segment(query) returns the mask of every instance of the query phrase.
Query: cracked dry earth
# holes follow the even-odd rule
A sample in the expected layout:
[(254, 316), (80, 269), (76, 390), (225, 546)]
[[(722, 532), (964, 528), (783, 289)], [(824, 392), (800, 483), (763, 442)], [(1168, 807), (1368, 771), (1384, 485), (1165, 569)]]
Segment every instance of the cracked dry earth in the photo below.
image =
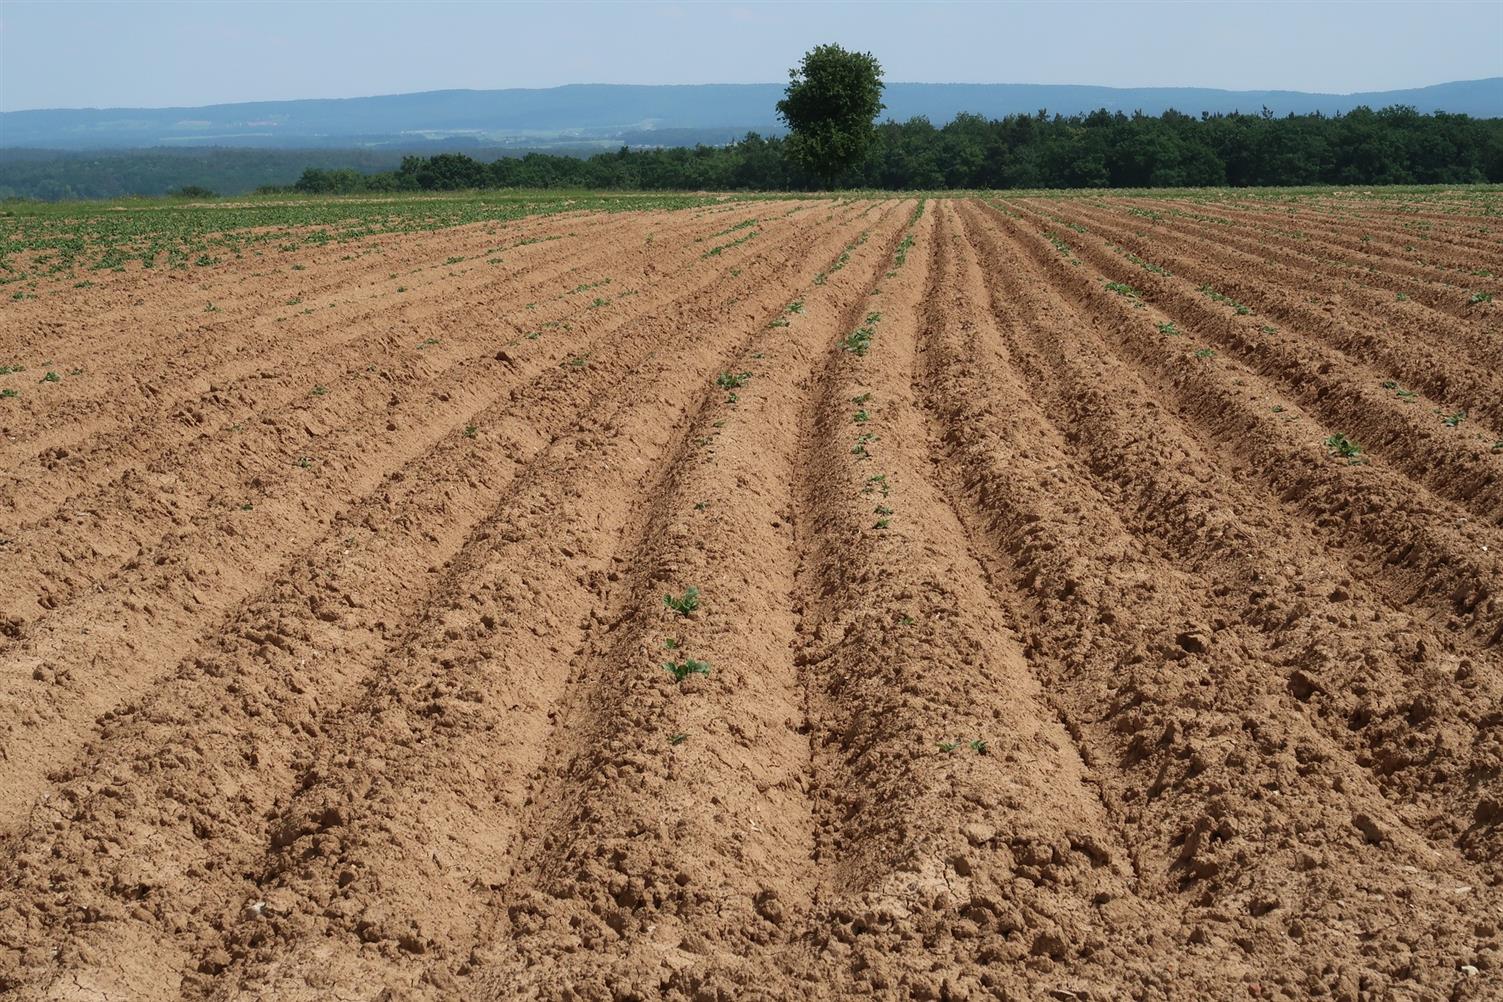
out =
[[(520, 219), (503, 267), (446, 266), (495, 240), (469, 225), (387, 240), (377, 261), (318, 246), (286, 253), (302, 268), (252, 276), (249, 261), (183, 274), (134, 270), (0, 306), (0, 359), (26, 363), (0, 413), (0, 994), (15, 999), (684, 999), (1499, 999), (1503, 990), (1503, 302), (1471, 301), (1503, 272), (1503, 228), (1481, 208), (1331, 196), (1298, 204), (1109, 197), (758, 201), (682, 210)], [(424, 269), (401, 296), (384, 273)], [(44, 367), (83, 373), (37, 385)], [(1332, 455), (1337, 432), (1363, 451)]]

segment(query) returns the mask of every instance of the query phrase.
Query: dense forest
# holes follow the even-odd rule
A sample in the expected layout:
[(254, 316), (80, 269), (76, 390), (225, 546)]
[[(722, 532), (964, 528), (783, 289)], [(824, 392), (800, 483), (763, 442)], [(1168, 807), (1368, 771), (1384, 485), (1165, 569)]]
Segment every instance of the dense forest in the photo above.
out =
[(396, 169), (402, 159), (402, 151), (328, 150), (275, 150), (208, 148), (165, 148), (77, 152), (41, 149), (9, 148), (0, 151), (0, 198), (24, 198), (51, 201), (164, 195), (184, 188), (201, 188), (227, 194), (238, 194), (266, 186), (286, 186), (296, 179), (303, 169), (310, 166), (353, 169), (368, 172)]
[[(1361, 108), (1340, 116), (1207, 115), (1197, 118), (1169, 111), (1158, 117), (1100, 111), (1078, 116), (1018, 115), (995, 119), (962, 114), (940, 128), (921, 118), (881, 124), (866, 158), (839, 178), (839, 186), (884, 189), (1053, 188), (1503, 182), (1503, 119), (1478, 119), (1445, 113), (1423, 114), (1399, 105), (1377, 111)], [(352, 169), (308, 169), (293, 187), (299, 191), (328, 193), (391, 190), (444, 190), (493, 187), (758, 190), (800, 190), (818, 186), (786, 156), (785, 140), (752, 134), (728, 146), (620, 151), (584, 158), (536, 153), (484, 162), (460, 153), (405, 157), (396, 171), (366, 174)]]
[[(995, 119), (963, 114), (940, 128), (921, 118), (876, 125), (874, 142), (863, 162), (839, 180), (843, 186), (902, 189), (1503, 182), (1503, 121), (1442, 113), (1422, 114), (1401, 106), (1338, 115), (1125, 115), (1099, 111), (1086, 115), (1018, 115)], [(628, 148), (592, 156), (473, 148), (434, 154), (431, 148), (340, 150), (159, 149), (92, 153), (9, 149), (0, 154), (0, 196), (51, 200), (164, 194), (191, 186), (230, 195), (255, 189), (344, 192), (502, 187), (567, 187), (666, 190), (811, 189), (819, 183), (794, 166), (782, 138), (751, 135), (725, 146)]]

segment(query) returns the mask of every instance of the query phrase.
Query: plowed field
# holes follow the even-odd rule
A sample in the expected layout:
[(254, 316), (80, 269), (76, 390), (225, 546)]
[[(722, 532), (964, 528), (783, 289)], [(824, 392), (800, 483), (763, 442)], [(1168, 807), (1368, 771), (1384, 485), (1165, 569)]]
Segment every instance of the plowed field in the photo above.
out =
[(11, 257), (38, 276), (0, 302), (0, 991), (20, 999), (1331, 999), (1478, 1000), (1503, 998), (1503, 231), (1503, 198), (1329, 193), (1302, 197), (701, 200), (681, 208), (572, 211), (254, 246), (187, 266), (54, 269), (36, 247)]

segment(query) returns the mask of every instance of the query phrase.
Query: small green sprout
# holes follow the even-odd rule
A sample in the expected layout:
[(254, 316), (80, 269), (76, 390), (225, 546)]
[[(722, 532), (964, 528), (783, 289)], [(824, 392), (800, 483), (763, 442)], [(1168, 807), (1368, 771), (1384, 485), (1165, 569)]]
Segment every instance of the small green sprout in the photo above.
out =
[(707, 662), (689, 659), (682, 661), (664, 662), (662, 667), (672, 675), (676, 683), (681, 683), (691, 675), (709, 676), (709, 666)]
[(1353, 464), (1361, 462), (1360, 457), (1363, 451), (1359, 444), (1352, 440), (1342, 433), (1334, 433), (1327, 438), (1324, 443), (1329, 450), (1335, 455), (1346, 459)]
[(688, 617), (700, 607), (700, 589), (692, 585), (687, 587), (680, 597), (675, 597), (670, 593), (664, 594), (664, 604), (670, 609), (682, 616)]

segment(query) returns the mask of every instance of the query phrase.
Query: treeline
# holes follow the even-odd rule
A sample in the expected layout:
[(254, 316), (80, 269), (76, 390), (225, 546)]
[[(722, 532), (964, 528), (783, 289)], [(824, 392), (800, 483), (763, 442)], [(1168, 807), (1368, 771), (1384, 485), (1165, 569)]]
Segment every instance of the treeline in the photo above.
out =
[[(1503, 121), (1442, 113), (1421, 115), (1411, 108), (1397, 106), (1374, 111), (1363, 107), (1341, 116), (1206, 115), (1197, 118), (1170, 111), (1158, 117), (1101, 111), (1077, 116), (1026, 114), (993, 119), (963, 114), (940, 128), (921, 118), (879, 125), (868, 157), (839, 181), (845, 187), (909, 190), (984, 188), (1246, 186), (1332, 184), (1413, 184), (1503, 182)], [(818, 186), (786, 157), (783, 140), (751, 133), (739, 142), (719, 147), (621, 150), (584, 158), (537, 153), (485, 162), (460, 153), (406, 157), (396, 171), (368, 174), (353, 170), (308, 169), (293, 187), (298, 191), (328, 193), (397, 190), (447, 190), (496, 187), (624, 189), (799, 190)]]
[(394, 170), (401, 162), (402, 151), (246, 149), (204, 148), (64, 152), (19, 148), (0, 149), (0, 198), (26, 198), (47, 201), (165, 195), (191, 186), (224, 194), (244, 193), (268, 185), (285, 186), (293, 182), (302, 170), (310, 166), (352, 168), (364, 171)]

